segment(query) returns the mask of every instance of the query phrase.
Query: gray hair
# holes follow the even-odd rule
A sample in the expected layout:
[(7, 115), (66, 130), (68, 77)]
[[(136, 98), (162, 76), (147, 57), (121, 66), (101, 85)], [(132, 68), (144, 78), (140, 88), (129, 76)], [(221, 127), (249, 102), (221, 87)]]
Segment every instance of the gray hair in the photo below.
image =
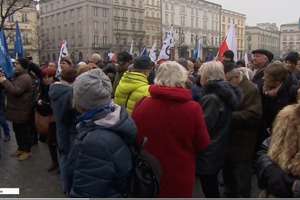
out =
[(186, 69), (183, 66), (176, 62), (172, 61), (168, 61), (159, 66), (159, 67), (156, 73), (156, 76), (154, 81), (156, 85), (170, 87), (180, 87), (185, 88), (188, 77), (188, 73)]
[(221, 80), (225, 80), (225, 78), (224, 67), (222, 63), (218, 61), (210, 61), (212, 62), (207, 62), (202, 65), (198, 72), (198, 73), (201, 77), (201, 79), (205, 79), (208, 81)]
[(94, 53), (93, 55), (92, 53), (91, 59), (96, 62), (98, 62), (102, 60), (102, 58), (100, 54), (96, 53)]

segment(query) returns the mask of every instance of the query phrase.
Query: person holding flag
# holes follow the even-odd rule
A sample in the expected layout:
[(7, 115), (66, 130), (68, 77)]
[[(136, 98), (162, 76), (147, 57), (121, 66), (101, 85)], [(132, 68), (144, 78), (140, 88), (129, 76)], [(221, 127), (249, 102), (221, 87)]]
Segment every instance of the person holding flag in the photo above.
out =
[(8, 120), (12, 121), (13, 127), (15, 134), (18, 147), (17, 151), (13, 154), (19, 161), (28, 160), (31, 156), (32, 136), (30, 122), (33, 110), (33, 101), (32, 99), (33, 95), (32, 80), (30, 76), (27, 71), (28, 67), (28, 62), (25, 58), (20, 58), (16, 60), (15, 69), (15, 75), (11, 81), (6, 78), (3, 72), (0, 73), (0, 84), (4, 89), (7, 95), (7, 99), (6, 114)]

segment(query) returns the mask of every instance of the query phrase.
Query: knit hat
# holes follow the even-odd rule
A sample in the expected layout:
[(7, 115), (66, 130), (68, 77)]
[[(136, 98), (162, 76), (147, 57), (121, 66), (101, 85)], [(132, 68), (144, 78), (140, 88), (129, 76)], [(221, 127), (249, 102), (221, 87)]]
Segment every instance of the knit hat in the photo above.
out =
[(152, 62), (149, 56), (141, 56), (137, 58), (134, 61), (134, 67), (135, 69), (146, 70), (151, 69), (152, 63)]
[(80, 107), (82, 109), (89, 111), (98, 107), (101, 106), (109, 104), (111, 101), (112, 87), (110, 79), (109, 79), (101, 69), (94, 69), (80, 75), (80, 76), (76, 78), (75, 82), (73, 84), (73, 101), (75, 105)]

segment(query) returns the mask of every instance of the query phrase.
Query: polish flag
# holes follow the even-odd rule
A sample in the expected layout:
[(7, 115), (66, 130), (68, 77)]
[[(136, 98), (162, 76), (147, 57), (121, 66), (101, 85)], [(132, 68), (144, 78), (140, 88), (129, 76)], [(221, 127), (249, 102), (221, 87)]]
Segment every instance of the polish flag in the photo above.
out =
[(219, 60), (222, 60), (223, 54), (228, 50), (230, 50), (234, 52), (234, 60), (237, 61), (237, 40), (235, 26), (234, 24), (231, 24), (228, 32), (224, 40), (220, 46), (219, 50), (218, 55)]

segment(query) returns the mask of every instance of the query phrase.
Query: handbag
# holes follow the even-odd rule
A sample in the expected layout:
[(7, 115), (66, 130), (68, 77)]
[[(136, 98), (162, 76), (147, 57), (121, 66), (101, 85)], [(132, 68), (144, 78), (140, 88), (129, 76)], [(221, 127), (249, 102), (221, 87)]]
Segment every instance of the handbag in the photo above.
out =
[(45, 135), (49, 134), (49, 128), (51, 123), (55, 121), (54, 120), (53, 115), (46, 116), (42, 116), (39, 112), (35, 111), (35, 124), (37, 132), (38, 133), (41, 135)]

